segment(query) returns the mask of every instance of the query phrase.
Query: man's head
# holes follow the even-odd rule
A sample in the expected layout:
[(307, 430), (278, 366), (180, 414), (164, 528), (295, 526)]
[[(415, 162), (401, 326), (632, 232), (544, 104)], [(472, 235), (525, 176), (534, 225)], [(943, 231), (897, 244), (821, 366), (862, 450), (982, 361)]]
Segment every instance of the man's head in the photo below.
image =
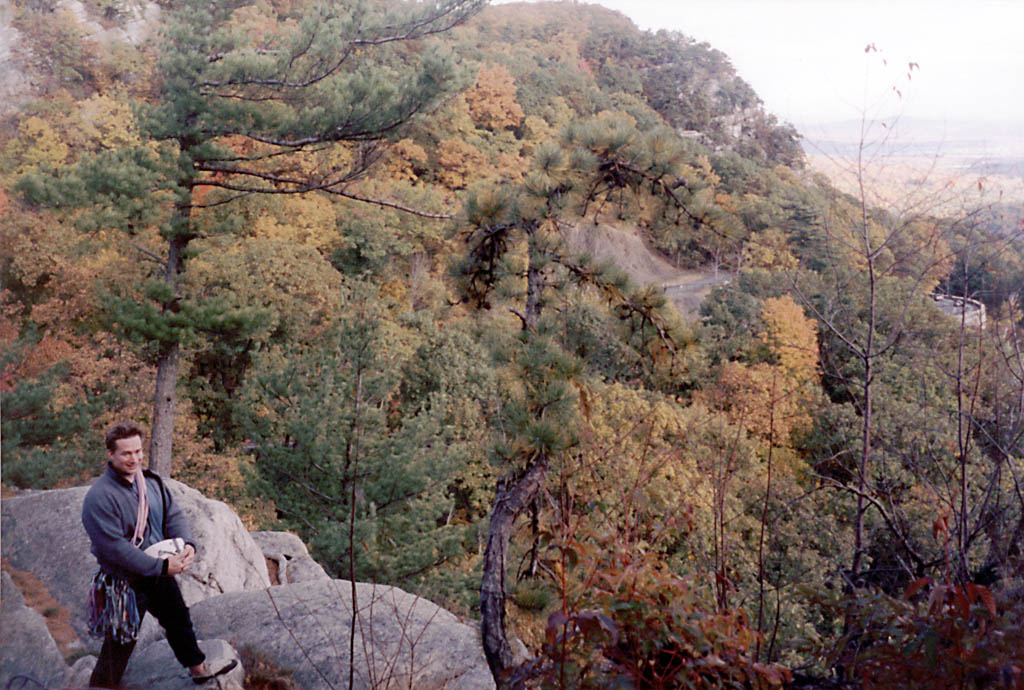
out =
[(130, 480), (134, 477), (135, 473), (141, 466), (144, 456), (142, 448), (143, 431), (139, 426), (133, 423), (119, 423), (108, 430), (105, 441), (108, 452), (108, 458), (112, 468), (123, 477)]

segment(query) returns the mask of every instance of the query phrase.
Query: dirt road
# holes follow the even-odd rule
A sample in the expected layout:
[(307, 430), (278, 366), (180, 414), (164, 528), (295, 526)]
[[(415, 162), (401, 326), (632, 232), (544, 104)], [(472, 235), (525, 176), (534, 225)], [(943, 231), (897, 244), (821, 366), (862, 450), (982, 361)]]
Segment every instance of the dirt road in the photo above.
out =
[(637, 285), (658, 285), (664, 288), (668, 297), (685, 319), (697, 318), (700, 304), (714, 286), (727, 283), (732, 275), (712, 269), (704, 270), (681, 270), (648, 247), (635, 228), (604, 222), (595, 225), (588, 220), (579, 225), (565, 230), (566, 240), (574, 250), (591, 254), (596, 260), (611, 260)]
[(693, 271), (687, 271), (685, 277), (675, 282), (662, 285), (667, 295), (672, 302), (683, 316), (688, 319), (697, 318), (700, 305), (714, 286), (728, 284), (732, 275), (723, 271), (716, 271), (712, 270), (703, 272)]

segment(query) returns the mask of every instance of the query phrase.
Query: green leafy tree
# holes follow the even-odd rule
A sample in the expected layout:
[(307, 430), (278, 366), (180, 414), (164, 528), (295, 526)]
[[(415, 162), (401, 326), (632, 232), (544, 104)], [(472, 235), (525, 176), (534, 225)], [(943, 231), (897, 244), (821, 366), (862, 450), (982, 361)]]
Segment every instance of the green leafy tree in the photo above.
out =
[(258, 355), (254, 374), (247, 383), (239, 419), (255, 451), (253, 490), (275, 506), (283, 525), (296, 531), (310, 544), (315, 555), (334, 575), (353, 580), (396, 583), (413, 582), (462, 550), (466, 523), (450, 520), (456, 506), (452, 490), (458, 471), (471, 454), (455, 429), (445, 428), (451, 411), (446, 399), (449, 389), (425, 392), (416, 408), (394, 414), (401, 402), (402, 373), (417, 351), (418, 333), (389, 319), (383, 305), (367, 286), (358, 286), (345, 305), (345, 317), (318, 342), (289, 349), (274, 349)]
[(187, 294), (202, 294), (221, 300), (226, 312), (250, 315), (239, 327), (206, 333), (190, 359), (185, 385), (202, 436), (213, 440), (217, 450), (221, 452), (240, 440), (240, 430), (233, 417), (234, 404), (250, 370), (254, 351), (287, 344), (302, 346), (315, 341), (333, 324), (338, 312), (341, 276), (315, 247), (279, 239), (240, 237), (232, 235), (196, 242), (205, 249), (193, 261), (192, 275), (186, 286)]
[(236, 3), (214, 5), (192, 0), (175, 5), (164, 29), (155, 78), (157, 90), (150, 102), (138, 104), (141, 144), (84, 156), (75, 166), (21, 179), (20, 190), (34, 203), (81, 209), (76, 219), (85, 228), (116, 228), (134, 235), (154, 226), (159, 234), (158, 249), (144, 252), (159, 265), (142, 298), (121, 303), (116, 315), (130, 334), (146, 342), (157, 367), (150, 456), (153, 469), (169, 474), (175, 400), (182, 346), (193, 340), (199, 331), (225, 331), (245, 327), (244, 316), (224, 312), (218, 305), (190, 300), (182, 288), (195, 239), (233, 229), (230, 223), (205, 225), (202, 211), (250, 195), (322, 192), (369, 202), (352, 187), (377, 157), (378, 143), (459, 84), (453, 59), (436, 50), (414, 50), (411, 44), (457, 25), (482, 6), (484, 0), (449, 0), (425, 4), (313, 5), (301, 16), (278, 14), (268, 8), (254, 11)]
[(72, 405), (60, 402), (56, 389), (68, 374), (68, 366), (56, 365), (37, 377), (21, 379), (11, 387), (5, 386), (0, 393), (0, 414), (3, 454), (5, 458), (4, 481), (16, 486), (38, 488), (50, 488), (63, 479), (89, 472), (92, 464), (90, 444), (100, 444), (100, 439), (88, 433), (92, 417), (111, 401), (99, 395)]

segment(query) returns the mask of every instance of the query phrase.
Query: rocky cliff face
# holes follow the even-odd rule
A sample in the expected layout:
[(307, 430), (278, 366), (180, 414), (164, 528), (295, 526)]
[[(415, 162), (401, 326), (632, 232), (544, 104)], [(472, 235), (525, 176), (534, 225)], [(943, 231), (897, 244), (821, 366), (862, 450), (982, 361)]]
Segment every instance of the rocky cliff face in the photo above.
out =
[(0, 0), (0, 105), (0, 115), (14, 112), (24, 101), (30, 90), (30, 83), (24, 66), (18, 58), (16, 47), (21, 43), (21, 34), (13, 25), (13, 11), (9, 0)]
[[(199, 548), (195, 567), (178, 579), (193, 616), (198, 637), (210, 658), (219, 662), (237, 656), (236, 649), (247, 649), (278, 668), (290, 670), (297, 687), (313, 690), (347, 685), (353, 604), (351, 582), (330, 579), (296, 536), (279, 532), (247, 533), (237, 515), (226, 504), (208, 499), (178, 481), (166, 482), (188, 517)], [(48, 630), (45, 617), (28, 606), (10, 575), (3, 573), (0, 619), (0, 688), (21, 674), (48, 687), (85, 686), (101, 641), (88, 636), (86, 613), (87, 587), (96, 568), (79, 515), (87, 486), (72, 489), (30, 492), (2, 501), (2, 554), (6, 568), (30, 572), (68, 613), (77, 639), (60, 650)], [(355, 589), (355, 688), (407, 687), (467, 690), (494, 688), (475, 629), (433, 604), (392, 587), (358, 584)], [(126, 687), (165, 690), (193, 686), (173, 659), (159, 626), (148, 615), (124, 680)], [(241, 687), (242, 671), (222, 681), (222, 688)], [(269, 564), (279, 586), (270, 586)]]
[[(120, 16), (112, 22), (98, 16), (79, 0), (55, 0), (48, 8), (35, 10), (56, 16), (65, 13), (72, 17), (83, 41), (99, 44), (106, 44), (118, 41), (134, 45), (138, 45), (151, 36), (158, 24), (161, 10), (155, 2), (144, 0), (140, 2), (124, 3)], [(38, 74), (34, 75), (26, 57), (32, 50), (26, 38), (15, 26), (15, 10), (9, 0), (0, 0), (0, 118), (16, 111), (24, 104), (36, 96)]]

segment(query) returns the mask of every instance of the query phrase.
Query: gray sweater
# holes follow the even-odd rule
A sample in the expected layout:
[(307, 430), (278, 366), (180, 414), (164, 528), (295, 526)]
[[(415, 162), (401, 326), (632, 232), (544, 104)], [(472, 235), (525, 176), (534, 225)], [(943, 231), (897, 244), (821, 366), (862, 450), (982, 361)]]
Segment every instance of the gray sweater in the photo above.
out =
[(147, 527), (140, 547), (133, 546), (132, 539), (135, 531), (138, 502), (137, 486), (124, 480), (108, 463), (107, 471), (92, 485), (85, 498), (82, 511), (82, 521), (91, 542), (91, 549), (103, 571), (126, 576), (158, 576), (166, 574), (166, 561), (142, 553), (145, 548), (164, 539), (180, 537), (188, 544), (192, 542), (187, 520), (158, 475), (144, 469), (149, 510)]

